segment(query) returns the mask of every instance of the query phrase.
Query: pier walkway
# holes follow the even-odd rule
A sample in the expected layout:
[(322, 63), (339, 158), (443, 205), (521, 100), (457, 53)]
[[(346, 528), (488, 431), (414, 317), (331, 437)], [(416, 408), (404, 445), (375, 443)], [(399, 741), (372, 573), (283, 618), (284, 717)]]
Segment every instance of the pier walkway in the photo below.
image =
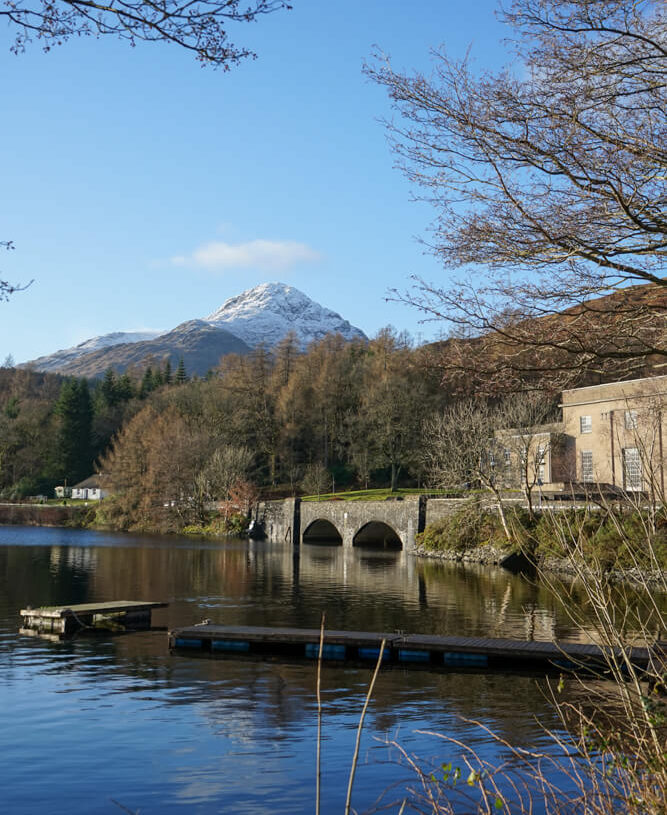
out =
[(23, 619), (24, 629), (34, 632), (58, 634), (68, 636), (78, 630), (88, 628), (113, 629), (120, 626), (128, 628), (150, 627), (152, 609), (166, 607), (168, 603), (140, 601), (114, 601), (93, 603), (20, 609), (20, 614)]
[[(565, 642), (548, 642), (469, 637), (325, 630), (322, 659), (337, 661), (377, 661), (382, 641), (386, 643), (382, 661), (407, 667), (420, 666), (443, 669), (452, 668), (471, 668), (507, 671), (572, 671), (583, 670), (604, 672), (606, 666), (605, 653), (599, 645)], [(206, 623), (169, 631), (169, 645), (172, 650), (216, 654), (234, 654), (279, 655), (295, 658), (318, 659), (320, 630), (312, 629), (229, 626)], [(631, 661), (642, 671), (649, 666), (651, 655), (648, 648), (633, 648), (630, 652)]]

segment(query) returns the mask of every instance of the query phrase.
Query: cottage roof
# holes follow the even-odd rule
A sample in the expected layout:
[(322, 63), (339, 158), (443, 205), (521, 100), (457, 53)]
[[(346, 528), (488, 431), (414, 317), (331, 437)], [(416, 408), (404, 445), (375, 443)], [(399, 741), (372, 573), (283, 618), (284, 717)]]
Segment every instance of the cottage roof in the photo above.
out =
[(104, 488), (108, 486), (109, 479), (107, 475), (101, 474), (94, 474), (85, 479), (77, 484), (73, 485), (72, 489), (87, 489)]

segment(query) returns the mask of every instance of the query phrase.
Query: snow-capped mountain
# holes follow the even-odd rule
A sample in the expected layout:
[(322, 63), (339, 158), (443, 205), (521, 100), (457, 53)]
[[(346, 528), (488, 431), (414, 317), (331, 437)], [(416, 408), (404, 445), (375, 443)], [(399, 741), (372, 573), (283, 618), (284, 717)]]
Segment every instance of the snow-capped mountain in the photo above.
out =
[(201, 320), (192, 320), (178, 326), (172, 330), (152, 339), (122, 344), (116, 344), (90, 352), (60, 367), (58, 373), (94, 378), (101, 375), (110, 367), (120, 374), (129, 368), (142, 369), (148, 365), (161, 366), (168, 358), (173, 370), (183, 360), (187, 373), (205, 375), (207, 371), (217, 366), (222, 356), (230, 353), (247, 354), (250, 350), (249, 346), (229, 331)]
[(68, 366), (83, 356), (101, 349), (128, 343), (137, 343), (152, 340), (162, 335), (166, 331), (119, 331), (91, 338), (73, 347), (59, 350), (49, 355), (40, 357), (25, 364), (37, 370), (51, 372), (61, 372)]
[(330, 333), (340, 333), (346, 340), (365, 339), (365, 334), (335, 312), (318, 304), (296, 288), (278, 282), (261, 284), (225, 301), (221, 307), (204, 319), (217, 326), (226, 328), (252, 347), (263, 343), (269, 347), (275, 345), (291, 331), (295, 333), (302, 348)]
[(120, 373), (131, 366), (140, 367), (145, 364), (159, 364), (168, 357), (174, 366), (182, 356), (189, 373), (203, 375), (218, 362), (221, 356), (228, 353), (247, 353), (251, 347), (263, 344), (269, 347), (276, 345), (290, 332), (295, 333), (302, 348), (330, 333), (340, 333), (346, 340), (365, 339), (365, 334), (333, 311), (320, 305), (295, 288), (281, 283), (265, 283), (227, 300), (223, 305), (203, 320), (197, 319), (184, 323), (169, 331), (153, 331), (115, 332), (89, 339), (72, 348), (64, 349), (24, 364), (36, 370), (90, 377), (101, 376), (110, 366)]

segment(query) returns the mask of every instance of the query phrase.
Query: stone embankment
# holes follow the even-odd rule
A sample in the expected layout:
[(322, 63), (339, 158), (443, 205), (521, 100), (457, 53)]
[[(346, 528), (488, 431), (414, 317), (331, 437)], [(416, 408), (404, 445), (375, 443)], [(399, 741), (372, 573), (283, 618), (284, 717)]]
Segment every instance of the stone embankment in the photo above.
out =
[[(444, 550), (431, 550), (419, 546), (415, 548), (414, 554), (420, 557), (447, 562), (454, 562), (468, 564), (499, 566), (508, 556), (508, 550), (485, 544), (464, 551)], [(653, 587), (661, 591), (667, 583), (667, 571), (648, 571), (637, 568), (613, 569), (606, 574), (609, 580), (616, 583), (626, 583), (641, 587)], [(582, 567), (576, 567), (570, 559), (551, 556), (539, 559), (538, 565), (539, 571), (559, 575), (564, 579), (574, 579), (582, 576)]]
[(0, 503), (0, 525), (11, 525), (69, 527), (79, 527), (87, 525), (94, 508), (90, 506), (16, 503)]
[(477, 564), (486, 565), (498, 565), (507, 557), (509, 553), (507, 549), (503, 549), (490, 545), (484, 544), (464, 551), (444, 550), (431, 550), (424, 547), (416, 546), (414, 554), (421, 557), (445, 561)]

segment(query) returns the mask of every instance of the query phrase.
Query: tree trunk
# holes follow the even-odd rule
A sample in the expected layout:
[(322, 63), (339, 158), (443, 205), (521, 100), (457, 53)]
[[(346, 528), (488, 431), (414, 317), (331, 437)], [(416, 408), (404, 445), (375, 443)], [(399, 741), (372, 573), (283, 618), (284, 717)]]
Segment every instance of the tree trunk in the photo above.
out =
[(492, 485), (491, 489), (494, 495), (502, 525), (508, 542), (512, 542), (513, 539), (508, 525), (501, 496), (498, 490), (496, 490)]
[(391, 467), (391, 492), (395, 492), (397, 488), (397, 483), (399, 475), (402, 467), (394, 462), (392, 462)]

